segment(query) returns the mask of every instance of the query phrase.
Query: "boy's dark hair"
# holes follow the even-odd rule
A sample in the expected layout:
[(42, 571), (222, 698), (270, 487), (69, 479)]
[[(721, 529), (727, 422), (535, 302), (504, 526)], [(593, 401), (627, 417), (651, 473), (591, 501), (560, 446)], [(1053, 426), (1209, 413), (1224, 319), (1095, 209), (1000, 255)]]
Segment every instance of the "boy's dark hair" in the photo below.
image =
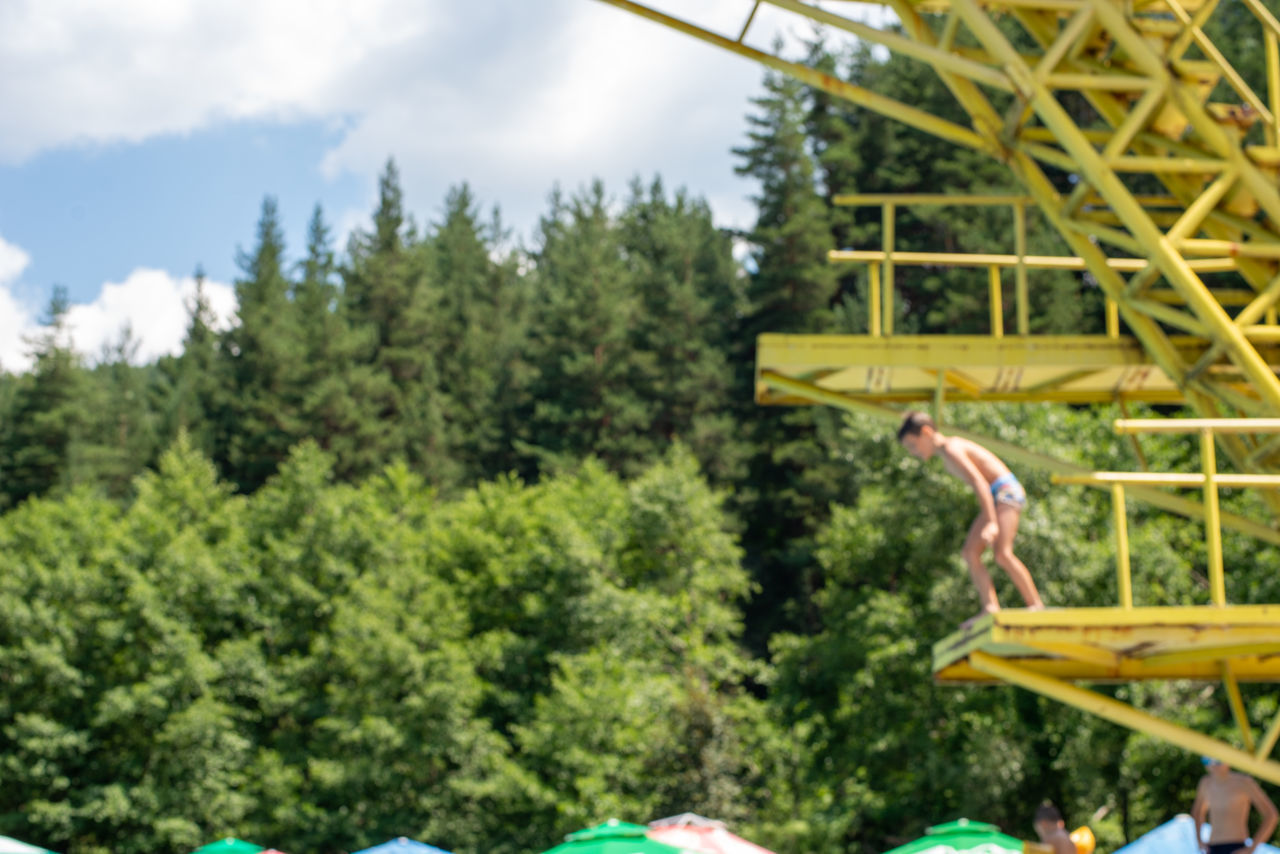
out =
[(936, 425), (932, 418), (925, 413), (917, 411), (908, 411), (904, 416), (897, 433), (897, 439), (900, 443), (906, 435), (917, 435), (921, 433), (923, 427), (929, 427), (936, 430)]
[(1046, 802), (1037, 808), (1034, 817), (1033, 822), (1037, 823), (1041, 821), (1055, 823), (1063, 821), (1063, 816), (1057, 807), (1053, 803)]

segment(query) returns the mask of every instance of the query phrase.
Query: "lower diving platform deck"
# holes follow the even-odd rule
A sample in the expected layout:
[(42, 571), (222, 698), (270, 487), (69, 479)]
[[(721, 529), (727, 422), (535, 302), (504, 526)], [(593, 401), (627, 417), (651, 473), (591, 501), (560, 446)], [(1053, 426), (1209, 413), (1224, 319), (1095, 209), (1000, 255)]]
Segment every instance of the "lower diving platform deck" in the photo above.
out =
[[(1270, 757), (1280, 736), (1280, 714), (1275, 714), (1263, 732), (1255, 733), (1239, 683), (1280, 683), (1280, 605), (1224, 605), (1218, 606), (1077, 608), (1045, 611), (1005, 610), (985, 616), (934, 644), (933, 671), (936, 682), (955, 685), (1005, 683), (1026, 689), (1129, 728), (1172, 742), (1194, 753), (1215, 757), (1249, 774), (1280, 785), (1280, 763)], [(1168, 720), (1076, 683), (1125, 683), (1144, 680), (1221, 681), (1239, 733), (1232, 743), (1191, 729), (1179, 722)]]
[(1219, 606), (1073, 608), (1041, 611), (1005, 610), (984, 617), (938, 642), (933, 649), (933, 668), (936, 681), (948, 683), (989, 683), (1003, 681), (973, 664), (974, 652), (1056, 679), (1105, 683), (1158, 679), (1221, 680), (1224, 666), (1229, 666), (1239, 682), (1280, 682), (1280, 605), (1227, 605)]

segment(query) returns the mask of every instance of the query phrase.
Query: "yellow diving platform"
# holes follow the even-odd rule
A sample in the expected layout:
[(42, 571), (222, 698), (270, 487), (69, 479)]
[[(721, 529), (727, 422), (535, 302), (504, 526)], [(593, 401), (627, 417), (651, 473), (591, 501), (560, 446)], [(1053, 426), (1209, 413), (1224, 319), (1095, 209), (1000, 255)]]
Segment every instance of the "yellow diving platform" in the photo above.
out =
[[(1183, 432), (1199, 435), (1199, 473), (1091, 472), (1034, 451), (948, 426), (948, 433), (978, 440), (1013, 465), (1051, 472), (1056, 481), (1111, 491), (1116, 542), (1118, 606), (998, 612), (941, 640), (934, 648), (934, 675), (940, 684), (1008, 683), (1048, 696), (1279, 783), (1280, 763), (1270, 756), (1280, 738), (1280, 714), (1274, 713), (1257, 739), (1239, 683), (1280, 683), (1280, 604), (1227, 604), (1221, 538), (1225, 527), (1280, 546), (1280, 87), (1280, 22), (1263, 0), (1240, 0), (1245, 13), (1232, 26), (1250, 26), (1265, 54), (1265, 70), (1249, 82), (1206, 34), (1216, 0), (881, 0), (897, 21), (879, 28), (847, 12), (857, 1), (818, 4), (816, 0), (740, 0), (741, 23), (730, 30), (686, 20), (633, 0), (601, 1), (785, 74), (814, 89), (1003, 163), (1018, 196), (843, 195), (833, 204), (880, 208), (879, 245), (831, 251), (829, 261), (865, 268), (866, 335), (760, 335), (757, 344), (755, 400), (764, 405), (825, 405), (878, 417), (892, 430), (904, 405), (931, 404), (938, 416), (947, 400), (1063, 403), (1130, 402), (1183, 405), (1197, 418), (1117, 423), (1118, 433)], [(942, 117), (810, 67), (748, 38), (761, 10), (870, 43), (932, 68), (960, 109)], [(1205, 523), (1211, 605), (1135, 608), (1130, 581), (1125, 506), (1133, 498)], [(895, 269), (911, 265), (968, 268), (987, 279), (989, 335), (895, 335)], [(1221, 681), (1238, 727), (1236, 744), (1198, 733), (1081, 685), (1154, 679)], [(898, 210), (910, 205), (1008, 206), (1010, 246), (993, 247), (992, 254), (903, 251), (895, 241)], [(1076, 271), (1103, 295), (1105, 335), (1032, 335), (1030, 280), (1036, 270)], [(1257, 488), (1271, 518), (1248, 519), (1219, 510), (1220, 488)], [(1027, 220), (1030, 210), (1043, 217), (1071, 254), (1039, 257), (1029, 251)], [(1225, 473), (1216, 466), (1219, 449), (1231, 463)], [(1176, 491), (1200, 490), (1199, 501)]]
[[(934, 679), (943, 684), (1011, 684), (1038, 693), (1124, 726), (1155, 735), (1275, 783), (1280, 783), (1280, 764), (1269, 758), (1280, 735), (1280, 714), (1256, 740), (1238, 687), (1240, 682), (1280, 682), (1280, 605), (1230, 605), (1214, 607), (1076, 608), (1044, 611), (1006, 610), (985, 616), (933, 645)], [(1225, 682), (1243, 749), (1163, 719), (1076, 683), (1118, 683), (1174, 679)]]
[(1055, 679), (1107, 683), (1177, 679), (1219, 681), (1226, 662), (1239, 682), (1280, 682), (1280, 605), (1230, 605), (1222, 607), (1073, 608), (1039, 611), (1005, 610), (982, 618), (936, 643), (933, 649), (934, 678), (941, 683), (989, 683), (1005, 681), (991, 673), (991, 659), (1042, 676)]
[[(811, 396), (786, 389), (777, 380), (788, 379), (854, 399), (877, 403), (928, 404), (938, 399), (996, 402), (1112, 403), (1118, 401), (1185, 405), (1186, 396), (1175, 380), (1151, 359), (1139, 341), (1130, 337), (1041, 335), (996, 337), (976, 335), (897, 335), (891, 336), (762, 334), (757, 339), (756, 402), (763, 405), (805, 405), (817, 402)], [(1250, 384), (1232, 365), (1215, 365), (1210, 372), (1215, 384), (1245, 398), (1252, 395)], [(1211, 346), (1203, 339), (1176, 337), (1170, 341), (1183, 359), (1195, 363)], [(1258, 347), (1269, 365), (1280, 371), (1279, 342)]]

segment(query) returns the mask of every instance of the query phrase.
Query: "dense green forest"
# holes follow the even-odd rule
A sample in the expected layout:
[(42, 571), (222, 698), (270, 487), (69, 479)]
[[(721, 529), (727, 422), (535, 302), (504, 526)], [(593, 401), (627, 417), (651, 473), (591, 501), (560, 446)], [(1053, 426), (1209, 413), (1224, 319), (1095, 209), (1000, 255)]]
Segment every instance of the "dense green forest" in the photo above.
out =
[[(696, 810), (780, 852), (877, 852), (962, 815), (1029, 837), (1033, 807), (1049, 797), (1074, 825), (1091, 821), (1104, 852), (1188, 808), (1199, 772), (1196, 757), (1016, 689), (935, 687), (930, 678), (929, 646), (977, 609), (958, 549), (975, 507), (960, 483), (905, 456), (884, 424), (819, 409), (761, 409), (752, 403), (753, 342), (759, 332), (865, 331), (864, 274), (827, 265), (827, 249), (879, 243), (878, 213), (831, 206), (834, 192), (1012, 191), (1000, 165), (843, 105), (770, 73), (750, 108), (737, 168), (759, 188), (757, 226), (746, 236), (723, 233), (697, 195), (639, 179), (619, 198), (601, 185), (553, 195), (531, 245), (518, 247), (464, 184), (447, 194), (440, 220), (421, 224), (409, 214), (393, 161), (386, 166), (372, 220), (339, 250), (318, 208), (301, 251), (285, 246), (277, 206), (267, 197), (236, 283), (238, 317), (224, 330), (197, 299), (180, 356), (134, 366), (130, 338), (91, 362), (67, 346), (64, 297), (53, 299), (28, 373), (0, 377), (0, 832), (73, 854), (183, 852), (228, 833), (300, 854), (347, 852), (403, 833), (462, 854), (540, 852), (569, 832), (612, 816), (634, 821)], [(1031, 499), (1017, 544), (1050, 606), (1114, 601), (1109, 502), (1026, 472)], [(1137, 459), (1110, 434), (1111, 409), (950, 405), (949, 420), (1093, 467), (1134, 468)], [(1194, 525), (1133, 506), (1135, 596), (1140, 604), (1208, 602), (1202, 534)], [(918, 268), (899, 270), (899, 331), (986, 331), (985, 276)], [(958, 109), (926, 68), (814, 44), (810, 61), (860, 84), (946, 113)], [(1008, 213), (925, 209), (901, 213), (899, 248), (1009, 248)], [(1033, 332), (1098, 331), (1103, 321), (1097, 289), (1066, 273), (1033, 278)], [(1205, 729), (1231, 730), (1222, 691), (1178, 684), (1109, 689)], [(1227, 535), (1229, 599), (1280, 602), (1280, 556)], [(1194, 462), (1182, 442), (1155, 438), (1143, 448), (1157, 470)], [(1033, 218), (1032, 250), (1059, 253), (1062, 245)], [(1257, 715), (1276, 714), (1264, 696), (1245, 692)]]

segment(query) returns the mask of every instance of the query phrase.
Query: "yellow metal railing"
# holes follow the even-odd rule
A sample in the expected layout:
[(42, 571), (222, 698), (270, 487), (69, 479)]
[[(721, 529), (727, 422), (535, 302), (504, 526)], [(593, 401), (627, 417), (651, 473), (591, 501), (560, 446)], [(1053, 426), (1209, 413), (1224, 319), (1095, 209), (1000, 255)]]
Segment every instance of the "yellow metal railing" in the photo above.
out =
[[(1003, 269), (1015, 269), (1014, 305), (1016, 335), (1029, 335), (1029, 270), (1087, 271), (1087, 261), (1080, 256), (1027, 255), (1026, 207), (1035, 201), (1027, 196), (996, 195), (896, 194), (837, 194), (832, 204), (848, 207), (880, 207), (882, 243), (880, 250), (833, 250), (827, 254), (830, 262), (867, 264), (868, 272), (868, 333), (874, 337), (893, 336), (895, 305), (894, 286), (896, 266), (936, 266), (986, 268), (988, 272), (988, 294), (991, 336), (1004, 337), (1004, 301), (1001, 277)], [(896, 249), (896, 216), (899, 206), (1009, 207), (1014, 215), (1014, 254), (900, 251)], [(1186, 239), (1178, 244), (1187, 253), (1186, 268), (1198, 274), (1236, 272), (1237, 256), (1253, 254), (1261, 258), (1280, 257), (1280, 248), (1268, 245), (1255, 247), (1226, 240)], [(1245, 336), (1251, 341), (1272, 341), (1280, 337), (1272, 294), (1260, 295), (1243, 289), (1215, 289), (1214, 294), (1221, 305), (1246, 305), (1237, 322)], [(1155, 291), (1144, 294), (1141, 308), (1152, 316), (1195, 335), (1206, 336), (1208, 330), (1189, 316), (1165, 306), (1185, 301), (1172, 291)], [(1139, 274), (1152, 269), (1149, 261), (1142, 257), (1106, 259), (1107, 266), (1118, 273)], [(1114, 299), (1105, 295), (1105, 326), (1107, 338), (1119, 338), (1119, 308)], [(1142, 198), (1145, 204), (1163, 204), (1163, 197)], [(1280, 277), (1274, 285), (1280, 290)]]
[[(839, 194), (832, 199), (836, 206), (881, 208), (882, 249), (878, 251), (838, 250), (829, 253), (829, 259), (835, 262), (867, 263), (869, 276), (868, 331), (874, 337), (892, 335), (894, 320), (894, 265), (915, 266), (987, 267), (991, 334), (996, 338), (1004, 336), (1004, 305), (1001, 271), (1007, 267), (1015, 270), (1015, 328), (1018, 335), (1029, 335), (1029, 298), (1028, 269), (1087, 270), (1086, 260), (1077, 256), (1028, 256), (1027, 251), (1026, 207), (1035, 202), (1030, 196), (1005, 195), (889, 194)], [(898, 206), (920, 206), (945, 206), (1010, 207), (1013, 215), (1015, 251), (1013, 255), (972, 253), (896, 252), (896, 214)], [(1230, 258), (1207, 258), (1194, 265), (1201, 272), (1231, 271), (1235, 266)], [(1106, 300), (1106, 329), (1109, 337), (1119, 337), (1119, 311), (1109, 296)], [(1133, 272), (1141, 271), (1148, 263), (1140, 259), (1111, 259), (1112, 269)]]
[[(882, 250), (878, 252), (836, 251), (829, 253), (830, 261), (863, 261), (869, 265), (868, 329), (872, 336), (893, 335), (893, 306), (894, 264), (914, 265), (945, 264), (951, 266), (987, 266), (991, 330), (994, 337), (1004, 337), (1004, 313), (1001, 270), (1007, 267), (1015, 268), (1015, 311), (1017, 335), (1027, 335), (1029, 331), (1027, 270), (1031, 267), (1050, 269), (1086, 269), (1083, 259), (1049, 257), (1028, 258), (1026, 250), (1026, 208), (1035, 201), (1029, 196), (991, 195), (962, 196), (942, 194), (839, 194), (832, 199), (836, 206), (881, 207)], [(898, 205), (935, 206), (1008, 206), (1012, 209), (1015, 235), (1015, 254), (1011, 256), (956, 253), (899, 253), (895, 251), (896, 213)], [(1058, 266), (1078, 260), (1080, 266)]]
[(1202, 488), (1211, 601), (1216, 605), (1226, 605), (1222, 541), (1222, 516), (1219, 504), (1219, 493), (1222, 488), (1274, 489), (1280, 486), (1280, 475), (1264, 474), (1221, 474), (1217, 469), (1214, 435), (1265, 434), (1280, 434), (1280, 418), (1229, 419), (1121, 419), (1114, 422), (1117, 434), (1133, 436), (1139, 434), (1199, 434), (1201, 473), (1103, 472), (1075, 475), (1052, 475), (1053, 483), (1111, 487), (1117, 556), (1117, 583), (1121, 608), (1133, 609), (1132, 586), (1127, 528), (1125, 486), (1188, 488)]

